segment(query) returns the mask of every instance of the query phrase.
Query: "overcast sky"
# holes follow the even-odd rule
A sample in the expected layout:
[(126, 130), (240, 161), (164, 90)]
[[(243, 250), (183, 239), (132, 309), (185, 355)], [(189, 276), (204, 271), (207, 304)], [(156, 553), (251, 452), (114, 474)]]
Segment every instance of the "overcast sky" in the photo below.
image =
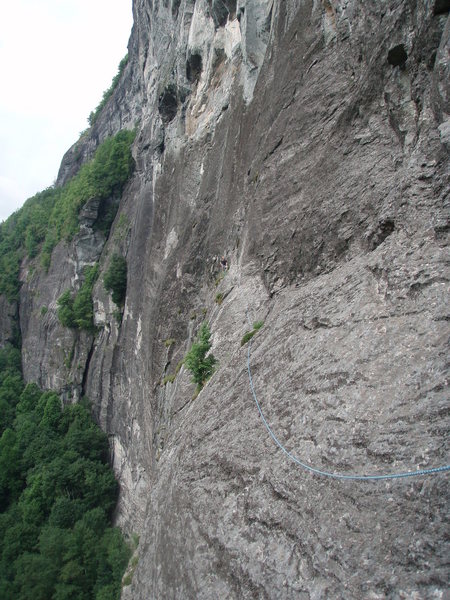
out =
[(87, 117), (100, 101), (104, 90), (108, 88), (120, 62), (127, 51), (127, 44), (132, 25), (132, 0), (3, 0), (1, 4), (0, 33), (0, 67), (1, 81), (0, 104), (0, 222), (25, 202), (25, 200), (54, 182), (64, 152), (77, 140), (80, 133), (88, 126)]

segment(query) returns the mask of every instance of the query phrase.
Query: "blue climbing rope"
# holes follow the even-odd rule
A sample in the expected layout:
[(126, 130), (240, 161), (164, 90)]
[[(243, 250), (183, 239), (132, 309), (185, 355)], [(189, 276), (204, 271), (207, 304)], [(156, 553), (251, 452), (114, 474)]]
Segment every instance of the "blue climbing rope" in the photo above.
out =
[[(261, 418), (269, 434), (277, 446), (283, 451), (286, 456), (298, 465), (308, 471), (317, 475), (335, 479), (346, 480), (371, 481), (382, 480), (399, 479), (417, 476), (431, 475), (448, 471), (450, 471), (450, 465), (413, 471), (409, 471), (391, 474), (370, 475), (334, 473), (322, 470), (311, 466), (300, 460), (289, 451), (285, 447), (282, 443), (276, 436), (267, 421), (262, 410), (255, 391), (250, 365), (250, 359), (252, 340), (250, 340), (248, 348), (247, 359), (247, 367), (251, 391)], [(247, 309), (247, 320), (251, 326)]]

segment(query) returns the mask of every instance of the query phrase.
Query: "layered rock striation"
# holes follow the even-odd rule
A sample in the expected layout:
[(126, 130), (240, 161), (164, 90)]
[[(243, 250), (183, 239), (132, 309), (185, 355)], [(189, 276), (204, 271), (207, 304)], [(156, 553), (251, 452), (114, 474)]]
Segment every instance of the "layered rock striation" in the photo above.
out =
[[(48, 274), (23, 264), (20, 315), (25, 378), (61, 392), (67, 400), (88, 395), (99, 423), (110, 437), (112, 461), (121, 486), (116, 520), (126, 531), (140, 534), (139, 561), (130, 586), (124, 587), (123, 598), (283, 598), (444, 598), (447, 582), (448, 474), (369, 483), (324, 479), (302, 470), (277, 448), (263, 425), (249, 388), (247, 347), (240, 346), (242, 336), (257, 319), (265, 323), (253, 339), (250, 360), (255, 389), (267, 422), (288, 450), (306, 462), (329, 472), (376, 474), (400, 472), (448, 464), (448, 259), (449, 29), (446, 2), (361, 2), (342, 0), (135, 0), (128, 64), (115, 91), (93, 126), (65, 155), (57, 183), (63, 184), (108, 136), (125, 127), (138, 129), (133, 151), (137, 169), (125, 189), (108, 239), (93, 227), (100, 208), (93, 202), (82, 211), (78, 235), (54, 249)], [(77, 333), (62, 327), (57, 318), (57, 299), (68, 286), (78, 287), (83, 268), (99, 261), (101, 274), (94, 288), (95, 333)], [(188, 370), (179, 365), (202, 321), (209, 322), (218, 368), (196, 399)], [(126, 257), (128, 268), (126, 300), (121, 324), (102, 278), (115, 252)], [(231, 268), (221, 273), (218, 257), (225, 254)]]

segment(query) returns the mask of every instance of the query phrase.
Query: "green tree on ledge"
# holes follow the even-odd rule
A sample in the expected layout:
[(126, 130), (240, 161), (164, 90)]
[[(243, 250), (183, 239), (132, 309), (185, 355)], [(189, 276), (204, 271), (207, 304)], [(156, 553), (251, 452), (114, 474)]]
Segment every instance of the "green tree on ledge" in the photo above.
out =
[(124, 306), (127, 286), (127, 263), (125, 258), (117, 254), (113, 254), (109, 268), (104, 277), (104, 285), (106, 290), (112, 294), (112, 301), (120, 308)]
[(57, 302), (58, 308), (58, 318), (63, 326), (76, 329), (83, 329), (89, 331), (93, 331), (94, 327), (93, 315), (92, 289), (97, 279), (99, 267), (97, 263), (94, 266), (85, 268), (85, 280), (77, 293), (73, 298), (71, 290), (66, 290), (60, 297)]

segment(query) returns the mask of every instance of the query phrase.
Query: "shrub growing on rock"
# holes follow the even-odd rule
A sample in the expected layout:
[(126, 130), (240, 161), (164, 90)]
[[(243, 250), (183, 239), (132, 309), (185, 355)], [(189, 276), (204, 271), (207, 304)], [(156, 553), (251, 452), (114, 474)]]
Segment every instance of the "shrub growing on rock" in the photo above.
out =
[(249, 331), (245, 333), (241, 340), (241, 346), (245, 345), (246, 343), (252, 339), (252, 338), (257, 332), (264, 324), (264, 321), (258, 321), (253, 324), (253, 330)]
[(206, 382), (211, 376), (217, 361), (213, 354), (207, 354), (212, 346), (210, 339), (211, 334), (207, 323), (202, 323), (196, 340), (191, 347), (184, 360), (184, 364), (188, 368), (192, 375), (192, 381), (197, 384), (197, 390), (200, 391)]

